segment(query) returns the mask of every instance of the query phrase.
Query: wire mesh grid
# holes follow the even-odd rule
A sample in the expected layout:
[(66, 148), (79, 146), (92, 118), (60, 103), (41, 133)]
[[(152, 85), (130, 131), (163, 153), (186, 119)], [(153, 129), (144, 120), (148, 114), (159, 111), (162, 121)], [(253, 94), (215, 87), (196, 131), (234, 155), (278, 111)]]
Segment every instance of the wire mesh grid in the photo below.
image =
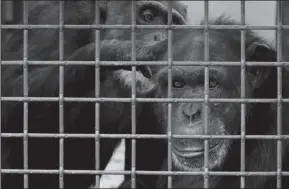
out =
[[(0, 127), (0, 157), (1, 161), (0, 166), (0, 186), (2, 186), (2, 150), (1, 145), (2, 147), (1, 142), (2, 134), (1, 127), (2, 129), (2, 124), (0, 123), (1, 124)], [(0, 36), (2, 36), (2, 14), (0, 14)], [(0, 53), (0, 73), (2, 73), (2, 53)], [(2, 107), (1, 98), (0, 100), (0, 110), (1, 116), (2, 114)], [(0, 37), (0, 49), (2, 49), (2, 37)], [(0, 99), (2, 96), (2, 87), (0, 87)], [(0, 86), (2, 86), (2, 76), (1, 74), (0, 81)], [(0, 1), (0, 9), (2, 12), (2, 1)], [(0, 122), (2, 122), (2, 116), (0, 118)]]
[[(245, 189), (245, 176), (277, 176), (277, 188), (281, 188), (281, 176), (289, 176), (289, 172), (282, 172), (282, 140), (289, 140), (289, 135), (282, 135), (282, 103), (288, 103), (289, 99), (282, 98), (282, 66), (289, 66), (289, 62), (282, 61), (282, 29), (289, 29), (288, 25), (282, 25), (282, 1), (276, 1), (276, 26), (250, 26), (246, 25), (245, 12), (245, 1), (241, 0), (241, 25), (208, 25), (209, 13), (209, 0), (204, 0), (205, 6), (205, 21), (204, 25), (172, 25), (172, 6), (170, 0), (168, 4), (168, 25), (136, 25), (136, 2), (132, 0), (132, 17), (130, 26), (125, 25), (99, 25), (99, 6), (97, 2), (95, 7), (96, 23), (93, 25), (65, 25), (63, 20), (64, 8), (64, 1), (59, 1), (60, 10), (59, 17), (59, 25), (28, 25), (28, 11), (27, 2), (23, 1), (23, 25), (0, 25), (0, 33), (6, 29), (16, 29), (23, 30), (24, 39), (23, 52), (23, 61), (10, 61), (2, 60), (0, 54), (0, 71), (2, 65), (23, 65), (23, 72), (24, 76), (23, 85), (23, 89), (24, 93), (23, 97), (4, 97), (0, 96), (0, 102), (5, 101), (23, 101), (24, 118), (23, 123), (23, 133), (1, 133), (1, 137), (23, 137), (23, 149), (24, 154), (23, 163), (23, 169), (2, 169), (0, 164), (1, 173), (20, 174), (24, 174), (24, 187), (29, 188), (28, 178), (29, 174), (59, 174), (59, 187), (63, 189), (64, 183), (64, 174), (91, 174), (96, 176), (96, 187), (99, 186), (100, 175), (107, 174), (118, 174), (131, 175), (132, 184), (132, 188), (136, 187), (135, 179), (137, 175), (164, 175), (168, 176), (168, 188), (172, 188), (172, 175), (204, 175), (204, 187), (208, 189), (209, 176), (214, 175), (218, 176), (223, 175), (227, 176), (231, 175), (240, 176), (240, 187)], [(205, 74), (204, 99), (183, 99), (173, 98), (171, 86), (172, 80), (172, 67), (176, 65), (183, 66), (188, 65), (205, 66)], [(172, 134), (172, 104), (177, 102), (201, 102), (205, 104), (205, 124), (204, 135), (176, 135)], [(172, 171), (172, 145), (171, 141), (173, 137), (176, 138), (199, 138), (204, 139), (204, 171), (189, 172), (177, 171)], [(241, 135), (208, 135), (208, 102), (228, 103), (232, 102), (241, 104)], [(152, 99), (136, 97), (136, 66), (143, 65), (168, 65), (168, 99), (156, 98)], [(278, 77), (277, 92), (277, 99), (251, 99), (245, 98), (245, 72), (247, 66), (277, 66)], [(209, 67), (218, 65), (227, 66), (241, 66), (241, 99), (209, 98), (208, 92), (209, 88)], [(241, 139), (241, 159), (240, 172), (214, 171), (209, 171), (208, 167), (209, 139)], [(130, 171), (106, 171), (100, 170), (100, 159), (99, 155), (100, 147), (99, 138), (123, 138), (132, 139), (132, 146), (131, 150), (132, 158), (132, 165)], [(272, 139), (277, 140), (277, 170), (272, 172), (251, 172), (245, 171), (245, 143), (246, 139)], [(167, 134), (159, 135), (145, 135), (136, 134), (136, 102), (157, 102), (168, 103), (168, 130)], [(132, 65), (132, 79), (133, 81), (131, 93), (131, 98), (100, 98), (100, 65), (110, 66), (127, 65)], [(168, 143), (168, 171), (152, 171), (136, 170), (136, 140), (141, 138), (157, 138), (167, 139)], [(172, 54), (172, 43), (173, 31), (179, 29), (200, 29), (204, 30), (205, 38), (205, 46), (204, 61), (173, 61)], [(228, 29), (241, 30), (241, 62), (227, 62), (209, 61), (209, 30), (223, 30)], [(136, 60), (136, 29), (163, 29), (168, 30), (168, 61), (153, 61), (149, 62)], [(72, 98), (64, 97), (64, 72), (63, 70), (65, 65), (95, 65), (95, 98)], [(64, 28), (85, 29), (95, 29), (95, 61), (64, 61), (63, 54)], [(131, 29), (132, 53), (132, 60), (119, 62), (111, 61), (100, 61), (100, 29)], [(104, 103), (107, 102), (126, 102), (131, 103), (131, 114), (132, 134), (100, 134), (99, 127), (99, 114), (100, 108), (99, 103)], [(249, 62), (245, 61), (245, 37), (247, 29), (256, 30), (276, 30), (277, 62)], [(84, 170), (64, 170), (64, 147), (63, 143), (65, 138), (95, 138), (95, 148), (96, 154), (94, 171)], [(64, 134), (64, 122), (63, 103), (72, 101), (95, 103), (95, 134)], [(32, 170), (28, 169), (28, 137), (49, 138), (59, 138), (59, 170)], [(246, 136), (246, 103), (277, 103), (277, 135), (254, 135)], [(28, 97), (28, 65), (59, 65), (59, 97)], [(28, 31), (40, 28), (59, 29), (59, 61), (30, 61), (28, 57)], [(28, 103), (33, 101), (42, 102), (59, 102), (59, 134), (28, 133)], [(0, 0), (0, 9), (2, 4)], [(2, 42), (0, 41), (0, 49)]]

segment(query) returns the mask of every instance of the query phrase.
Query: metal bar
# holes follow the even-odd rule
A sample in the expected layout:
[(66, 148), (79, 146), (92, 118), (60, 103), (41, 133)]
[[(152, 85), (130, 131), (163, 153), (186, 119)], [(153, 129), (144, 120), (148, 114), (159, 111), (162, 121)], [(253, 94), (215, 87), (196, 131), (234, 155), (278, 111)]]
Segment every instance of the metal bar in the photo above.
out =
[[(95, 170), (100, 170), (100, 134), (100, 106), (99, 102), (96, 102), (95, 105)], [(99, 30), (95, 30), (95, 98), (98, 98), (100, 95), (100, 68), (99, 64), (100, 58), (100, 32)], [(95, 25), (99, 25), (100, 21), (100, 17), (99, 2), (95, 0)], [(100, 175), (96, 175), (95, 182), (95, 187), (99, 188), (100, 184)]]
[[(242, 64), (238, 61), (239, 62), (233, 61), (223, 61), (225, 62), (217, 61), (210, 61), (206, 62), (202, 61), (174, 61), (171, 66), (239, 66)], [(99, 62), (100, 66), (141, 66), (145, 65), (158, 66), (167, 66), (167, 61), (101, 61)], [(27, 61), (28, 65), (52, 65), (56, 66), (63, 65), (95, 65), (95, 61)], [(245, 65), (248, 66), (271, 66), (275, 67), (282, 66), (289, 66), (289, 62), (288, 61), (286, 62), (246, 62)], [(23, 61), (18, 60), (6, 61), (2, 60), (2, 65), (22, 65)]]
[[(241, 161), (240, 170), (241, 172), (245, 172), (245, 145), (246, 125), (246, 108), (245, 103), (241, 103)], [(245, 62), (245, 44), (246, 36), (245, 30), (241, 30), (241, 99), (245, 99), (246, 98), (245, 93), (246, 95), (245, 88), (246, 90), (245, 83), (246, 80), (245, 75), (246, 71)], [(241, 24), (244, 26), (246, 22), (245, 17), (245, 0), (242, 0), (241, 3)], [(245, 188), (245, 177), (241, 176), (240, 179), (240, 186), (241, 188)]]
[[(205, 71), (204, 81), (205, 79), (204, 86), (204, 112), (205, 116), (204, 118), (205, 120), (204, 135), (208, 135), (208, 122), (209, 114), (208, 110), (209, 100), (208, 102), (209, 96), (209, 67), (205, 66), (204, 72)], [(210, 1), (206, 0), (204, 2), (204, 19), (205, 23), (204, 34), (204, 61), (209, 61), (209, 31), (208, 27), (209, 15), (209, 2)], [(204, 144), (204, 188), (209, 188), (209, 153), (209, 143), (208, 139), (205, 139)]]
[[(0, 53), (0, 116), (1, 114), (0, 119), (0, 189), (2, 186), (2, 146), (1, 148), (2, 144), (2, 99), (1, 101), (2, 93), (2, 53)], [(2, 0), (0, 0), (0, 12), (1, 10), (0, 17), (0, 49), (2, 49)]]
[[(278, 136), (282, 135), (282, 67), (277, 67), (277, 100), (278, 98), (277, 107), (277, 134)], [(276, 20), (277, 30), (276, 34), (277, 38), (276, 40), (277, 52), (277, 62), (282, 61), (282, 10), (282, 1), (276, 1), (276, 7), (277, 5), (276, 12), (276, 16), (277, 16)], [(277, 144), (277, 188), (282, 188), (282, 140), (278, 139)]]
[[(168, 171), (171, 171), (172, 169), (172, 125), (172, 104), (170, 103), (168, 103), (168, 126), (167, 130), (168, 150), (168, 158), (167, 156), (168, 162)], [(172, 32), (174, 32), (170, 29), (169, 31), (168, 29), (168, 89), (167, 94), (168, 92), (168, 98), (172, 98), (172, 64), (173, 60), (172, 55)], [(172, 25), (172, 6), (171, 1), (168, 1), (168, 19), (167, 23), (168, 25)], [(168, 176), (168, 188), (172, 188), (172, 177), (170, 176)]]
[[(132, 134), (136, 134), (136, 66), (132, 66), (132, 77), (131, 104), (131, 118), (132, 130)], [(136, 32), (135, 34), (136, 26), (136, 3), (135, 1), (131, 1), (131, 16), (132, 14), (131, 23), (132, 24), (131, 31), (132, 51), (132, 56), (131, 60), (134, 61), (136, 61)], [(134, 188), (136, 187), (135, 176), (136, 178), (136, 140), (134, 139), (132, 139), (131, 144), (132, 142), (131, 149), (131, 156), (132, 154), (131, 161), (131, 172), (132, 170), (131, 177), (131, 187)]]
[[(244, 99), (239, 99), (233, 98), (229, 99), (225, 98), (212, 98), (208, 100), (210, 101), (208, 102), (224, 103), (276, 103), (279, 101), (276, 99), (248, 99), (250, 98)], [(196, 102), (201, 103), (205, 101), (203, 98), (186, 99), (186, 98), (181, 99), (179, 98), (135, 98), (136, 103), (137, 102), (152, 102), (150, 103), (156, 102), (169, 103), (188, 102), (186, 103), (192, 102)], [(103, 98), (105, 97), (99, 98), (80, 98), (68, 97), (64, 97), (63, 100), (65, 102), (97, 102), (124, 102), (129, 103), (131, 102), (131, 98)], [(59, 97), (1, 97), (0, 100), (3, 101), (11, 101), (36, 102), (57, 102), (59, 101)], [(282, 98), (282, 102), (285, 103), (289, 103), (289, 99)]]
[[(28, 102), (24, 102), (23, 109), (23, 162), (24, 170), (28, 169), (28, 135), (27, 137), (28, 131)], [(23, 32), (24, 37), (23, 48), (23, 95), (24, 97), (28, 97), (28, 66), (27, 62), (28, 58), (28, 30), (25, 29)], [(23, 1), (23, 24), (26, 25), (28, 24), (28, 3), (25, 1)], [(28, 175), (24, 173), (24, 188), (28, 188)]]
[[(63, 109), (64, 103), (63, 99), (64, 93), (64, 68), (63, 66), (59, 66), (59, 133), (62, 134), (64, 133), (64, 107)], [(64, 1), (59, 1), (59, 60), (62, 61), (64, 56), (64, 34), (63, 27), (62, 27), (64, 23)], [(63, 138), (60, 138), (59, 141), (59, 187), (62, 188), (64, 187), (64, 142)]]
[[(165, 134), (100, 134), (99, 138), (104, 138), (135, 139), (167, 139), (167, 135)], [(52, 134), (44, 133), (30, 133), (29, 132), (28, 137), (33, 138), (81, 138), (85, 139), (86, 138), (91, 138), (91, 139), (95, 138), (95, 134), (68, 134), (50, 133)], [(207, 136), (201, 135), (176, 135), (172, 134), (172, 138), (193, 139), (241, 139), (241, 135), (205, 135)], [(282, 135), (278, 136), (274, 135), (248, 135), (244, 137), (247, 140), (253, 139), (272, 140), (278, 140), (276, 139), (283, 140), (287, 140), (289, 139), (289, 135)], [(21, 138), (23, 137), (23, 133), (2, 133), (1, 136), (3, 138)]]
[[(210, 171), (208, 174), (211, 176), (238, 176), (236, 177), (244, 176), (248, 177), (249, 176), (275, 176), (279, 173), (270, 171), (262, 172), (242, 172), (220, 171)], [(183, 171), (150, 171), (140, 170), (135, 172), (138, 175), (162, 175), (166, 176), (171, 175), (181, 175), (198, 176), (196, 175), (203, 176), (205, 173), (202, 171), (198, 171), (194, 172), (190, 171), (187, 172)], [(105, 175), (129, 175), (133, 172), (129, 171), (110, 171), (98, 170), (100, 171), (92, 170), (66, 170), (65, 169), (64, 174), (89, 174), (94, 175), (98, 174)], [(59, 174), (59, 170), (35, 169), (24, 170), (22, 169), (2, 169), (2, 172), (6, 174)], [(285, 176), (289, 176), (289, 172), (283, 172), (281, 173)]]
[[(238, 25), (210, 25), (209, 24), (208, 29), (213, 30), (222, 30), (226, 29), (235, 30), (246, 30), (244, 29), (251, 30), (277, 30), (277, 26), (273, 26), (269, 25), (270, 26), (244, 25), (246, 26)], [(164, 25), (136, 25), (135, 28), (138, 29), (151, 29), (155, 30), (160, 29), (165, 29), (170, 30), (168, 29), (181, 30), (185, 29), (190, 30), (194, 30), (198, 29), (201, 30), (205, 29), (205, 25), (191, 25), (188, 24), (184, 25), (170, 25), (172, 26)], [(63, 29), (96, 29), (100, 30), (101, 29), (130, 29), (133, 27), (130, 25), (101, 25), (97, 26), (95, 25), (69, 25), (65, 24)], [(24, 25), (18, 24), (20, 25), (5, 25), (5, 24), (1, 26), (4, 29), (29, 29), (27, 30), (34, 29), (58, 29), (58, 25)], [(287, 30), (289, 29), (289, 25), (283, 25), (283, 28)]]

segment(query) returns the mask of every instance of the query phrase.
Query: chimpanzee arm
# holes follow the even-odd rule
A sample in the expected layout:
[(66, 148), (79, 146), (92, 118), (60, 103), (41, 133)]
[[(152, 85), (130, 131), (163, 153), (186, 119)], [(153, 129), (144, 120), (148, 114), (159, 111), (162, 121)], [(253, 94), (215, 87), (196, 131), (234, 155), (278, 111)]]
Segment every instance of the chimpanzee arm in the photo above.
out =
[[(57, 97), (59, 93), (59, 66), (46, 66), (31, 70), (28, 75), (28, 79), (29, 97)], [(94, 90), (94, 71), (93, 66), (84, 65), (78, 66), (64, 66), (64, 90), (65, 96), (78, 97), (88, 92), (86, 91)], [(103, 41), (101, 47), (101, 60), (115, 60), (119, 58), (128, 59), (131, 55), (126, 55), (131, 47), (131, 42), (123, 42), (115, 40), (111, 41)], [(24, 74), (9, 76), (9, 72), (13, 72), (13, 65), (7, 71), (6, 76), (3, 80), (4, 85), (2, 87), (2, 96), (23, 96), (23, 84)], [(71, 60), (81, 60), (85, 61), (94, 59), (95, 45), (93, 43), (83, 47), (75, 52), (73, 56), (70, 57)], [(142, 59), (153, 60), (157, 53), (154, 51), (161, 51), (163, 49), (159, 47), (165, 43), (161, 42), (154, 46), (146, 46), (142, 52), (142, 48), (138, 52)], [(11, 103), (3, 103), (3, 117), (10, 112), (11, 108), (14, 108), (16, 104), (22, 104), (18, 102), (11, 102), (15, 104), (11, 107)], [(122, 48), (122, 52), (118, 50)]]

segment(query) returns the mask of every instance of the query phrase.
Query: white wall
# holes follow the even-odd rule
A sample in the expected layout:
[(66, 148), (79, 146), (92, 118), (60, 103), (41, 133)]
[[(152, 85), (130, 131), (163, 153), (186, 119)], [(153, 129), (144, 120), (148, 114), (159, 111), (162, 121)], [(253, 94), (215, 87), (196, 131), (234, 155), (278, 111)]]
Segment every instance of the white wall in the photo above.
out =
[[(246, 17), (246, 24), (251, 25), (266, 26), (270, 26), (275, 25), (275, 14), (276, 10), (275, 6), (276, 2), (274, 1), (248, 1), (245, 3)], [(236, 0), (234, 1), (228, 1), (213, 1), (209, 2), (209, 17), (212, 18), (219, 16), (223, 13), (233, 18), (237, 21), (241, 21), (241, 2)], [(188, 13), (191, 24), (197, 24), (203, 19), (204, 15), (204, 2), (199, 0), (193, 0), (189, 1), (184, 1), (184, 3), (188, 5)], [(271, 42), (273, 42), (275, 37), (275, 32), (271, 31), (259, 30), (258, 33), (265, 38)]]
[[(275, 24), (275, 1), (250, 1), (246, 3), (246, 20), (247, 24), (252, 25), (264, 25), (266, 26)], [(241, 14), (240, 1), (211, 1), (209, 4), (209, 14), (210, 18), (214, 18), (224, 13), (240, 22)], [(203, 1), (190, 0), (192, 1), (184, 1), (184, 3), (188, 5), (188, 11), (190, 22), (197, 25), (204, 16), (204, 5)], [(122, 143), (118, 149), (117, 149), (108, 166), (107, 169), (112, 170), (122, 170), (124, 166), (123, 164), (124, 156), (124, 143)], [(111, 175), (106, 175), (101, 178), (100, 188), (110, 188), (117, 187), (120, 182), (122, 181), (123, 177), (118, 175), (117, 176)], [(273, 41), (275, 37), (274, 31), (257, 31), (264, 37), (270, 41)]]

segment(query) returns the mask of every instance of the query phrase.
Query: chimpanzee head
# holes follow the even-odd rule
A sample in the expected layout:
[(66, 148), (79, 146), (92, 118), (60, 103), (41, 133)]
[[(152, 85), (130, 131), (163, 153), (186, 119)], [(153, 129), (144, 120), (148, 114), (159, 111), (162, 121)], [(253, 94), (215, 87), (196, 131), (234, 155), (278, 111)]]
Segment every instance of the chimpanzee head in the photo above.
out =
[[(246, 98), (276, 98), (276, 69), (263, 66), (249, 66), (242, 70), (240, 65), (236, 66), (222, 66), (209, 66), (208, 97), (215, 99), (223, 98), (230, 99), (236, 99), (241, 98), (241, 73), (243, 72), (246, 79), (244, 83)], [(231, 135), (240, 133), (241, 119), (241, 103), (235, 102), (209, 102), (207, 108), (208, 117), (207, 129), (207, 135)], [(183, 135), (203, 135), (205, 131), (205, 107), (204, 102), (182, 102), (178, 103), (172, 103), (172, 134)], [(205, 75), (204, 66), (172, 66), (172, 97), (177, 98), (204, 99), (205, 95), (204, 90)], [(209, 32), (209, 61), (228, 61), (241, 62), (241, 32), (234, 30), (215, 30)], [(200, 139), (189, 139), (173, 138), (172, 143), (173, 160), (176, 167), (182, 170), (202, 169), (204, 162), (204, 140)], [(176, 61), (203, 61), (205, 52), (204, 45), (205, 39), (203, 31), (191, 31), (181, 32), (174, 37), (173, 58)], [(276, 61), (276, 52), (263, 41), (250, 31), (247, 30), (245, 44), (245, 60), (255, 62)], [(218, 168), (225, 161), (233, 139), (209, 139), (209, 156), (208, 165), (210, 169)], [(158, 67), (155, 76), (158, 84), (157, 93), (157, 97), (162, 98), (167, 98), (168, 90), (168, 67)], [(159, 123), (164, 133), (167, 129), (168, 119), (168, 108), (166, 104), (157, 102), (154, 106)], [(248, 105), (246, 107), (246, 119), (249, 127), (251, 115), (257, 115), (255, 106), (260, 105)], [(225, 20), (217, 20), (210, 24), (236, 24)], [(256, 125), (255, 127), (262, 130), (268, 129)], [(165, 55), (163, 60), (167, 60), (167, 55)]]
[[(135, 19), (137, 25), (166, 25), (168, 21), (168, 1), (146, 1), (140, 0), (136, 2), (136, 12), (135, 10), (136, 21)], [(131, 25), (132, 11), (132, 5), (131, 1), (109, 1), (107, 8), (107, 17), (106, 24), (109, 25), (114, 24)], [(142, 40), (146, 42), (151, 41), (161, 41), (167, 38), (167, 31), (163, 29), (136, 29), (136, 40)], [(187, 17), (187, 6), (182, 3), (178, 1), (171, 1), (172, 11), (172, 20), (173, 24), (178, 25), (185, 24)], [(131, 30), (123, 29), (108, 29), (107, 31), (106, 39), (114, 39), (131, 40)], [(119, 7), (124, 7), (120, 10)]]

